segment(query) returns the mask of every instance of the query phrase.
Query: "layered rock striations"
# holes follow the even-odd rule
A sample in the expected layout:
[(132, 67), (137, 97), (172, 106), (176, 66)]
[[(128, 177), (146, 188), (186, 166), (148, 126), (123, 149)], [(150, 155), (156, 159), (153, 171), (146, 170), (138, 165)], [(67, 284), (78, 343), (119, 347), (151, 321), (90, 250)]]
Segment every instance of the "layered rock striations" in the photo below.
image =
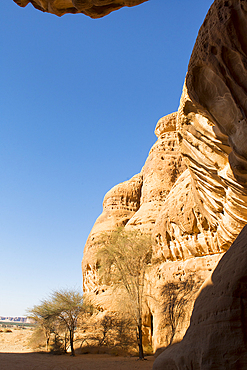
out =
[[(193, 206), (191, 210), (195, 217), (198, 230), (193, 234), (197, 241), (201, 238), (214, 251), (223, 251), (228, 249), (247, 221), (247, 144), (246, 98), (247, 40), (247, 5), (246, 1), (226, 1), (216, 0), (211, 7), (199, 33), (191, 58), (178, 113), (177, 128), (181, 136), (181, 151), (188, 167), (187, 183), (193, 193)], [(246, 369), (246, 321), (245, 316), (246, 245), (246, 227), (220, 262), (211, 278), (211, 285), (205, 287), (196, 302), (190, 326), (182, 342), (168, 349), (155, 361), (154, 370), (177, 369)], [(175, 225), (176, 233), (175, 244), (183, 244), (183, 235), (187, 234), (184, 224), (180, 221), (178, 211), (172, 212), (168, 208), (161, 222), (163, 235), (170, 231), (173, 238), (175, 234), (171, 227)]]
[(178, 128), (183, 137), (182, 146), (182, 152), (187, 157), (189, 166), (198, 196), (198, 200), (207, 212), (210, 225), (216, 226), (217, 244), (227, 250), (247, 221), (247, 125), (246, 116), (247, 112), (246, 101), (247, 87), (246, 83), (247, 71), (247, 17), (245, 1), (227, 1), (217, 0), (211, 7), (199, 33), (190, 61), (183, 96), (181, 100)]
[[(83, 275), (83, 290), (97, 305), (106, 310), (114, 309), (111, 297), (111, 288), (102, 285), (99, 279), (97, 269), (98, 265), (97, 252), (100, 246), (99, 241), (102, 232), (109, 232), (119, 225), (130, 229), (137, 228), (147, 233), (153, 234), (155, 242), (153, 246), (155, 264), (149, 270), (146, 283), (146, 290), (147, 298), (145, 315), (143, 319), (145, 327), (144, 331), (155, 349), (168, 345), (168, 328), (164, 325), (163, 316), (163, 309), (160, 298), (162, 287), (168, 282), (174, 282), (178, 283), (192, 274), (195, 280), (205, 280), (209, 275), (221, 257), (221, 253), (208, 252), (185, 253), (185, 247), (181, 249), (180, 254), (176, 253), (175, 242), (170, 240), (169, 253), (166, 253), (162, 241), (161, 230), (164, 226), (161, 222), (168, 207), (174, 213), (179, 206), (180, 213), (184, 204), (189, 210), (192, 205), (193, 194), (191, 188), (191, 178), (190, 173), (181, 154), (181, 138), (177, 131), (177, 112), (161, 118), (157, 123), (155, 133), (158, 139), (151, 149), (148, 157), (140, 173), (129, 180), (114, 187), (106, 194), (103, 203), (103, 212), (96, 221), (86, 243), (82, 265)], [(174, 340), (181, 340), (189, 324), (189, 320), (193, 305), (193, 298), (186, 308), (187, 314), (183, 321), (177, 328)], [(185, 200), (187, 192), (190, 196)], [(187, 235), (192, 238), (189, 230)], [(185, 240), (189, 245), (191, 240)], [(187, 216), (186, 210), (182, 214)], [(156, 232), (158, 226), (158, 235)]]
[[(176, 281), (177, 276), (193, 274), (204, 279), (210, 275), (210, 271), (214, 268), (224, 252), (227, 251), (247, 221), (247, 130), (245, 102), (246, 98), (247, 40), (245, 31), (247, 12), (246, 1), (228, 1), (216, 0), (209, 11), (200, 31), (191, 57), (178, 112), (159, 120), (156, 130), (158, 140), (151, 150), (148, 158), (141, 172), (137, 177), (140, 185), (140, 197), (135, 210), (132, 207), (132, 213), (116, 219), (114, 206), (109, 214), (105, 209), (91, 232), (84, 253), (83, 265), (85, 290), (91, 292), (98, 291), (100, 285), (97, 279), (97, 262), (94, 254), (89, 251), (98, 250), (92, 238), (97, 238), (98, 222), (102, 218), (106, 226), (110, 216), (112, 226), (122, 223), (127, 228), (137, 228), (153, 234), (154, 240), (153, 250), (155, 258), (158, 262), (148, 276), (148, 284), (153, 286), (153, 296), (158, 299), (161, 286), (168, 281)], [(166, 343), (166, 333), (162, 328), (162, 312), (149, 300), (148, 305), (152, 315), (154, 335), (153, 343), (156, 348)], [(86, 260), (94, 263), (94, 274), (91, 267), (91, 279), (87, 274)], [(188, 322), (178, 330), (176, 339), (181, 340)], [(165, 362), (160, 359), (156, 368), (162, 370)], [(129, 186), (136, 176), (124, 185)], [(218, 362), (223, 354), (219, 351)], [(119, 192), (118, 198), (122, 199)]]
[[(190, 326), (182, 342), (168, 348), (155, 362), (154, 370), (211, 369), (246, 369), (246, 353), (246, 227), (234, 244), (229, 248), (247, 222), (247, 22), (247, 0), (215, 0), (208, 13), (198, 35), (189, 64), (178, 112), (162, 118), (158, 123), (155, 131), (158, 139), (152, 148), (141, 172), (128, 181), (117, 185), (106, 194), (103, 205), (103, 212), (97, 220), (87, 240), (82, 264), (84, 292), (94, 297), (104, 309), (110, 309), (109, 287), (103, 287), (98, 277), (97, 251), (99, 247), (99, 238), (102, 232), (109, 232), (120, 225), (130, 229), (137, 228), (153, 235), (153, 263), (148, 272), (146, 284), (147, 301), (144, 321), (155, 349), (167, 345), (167, 331), (163, 318), (161, 299), (162, 288), (166, 283), (183, 281), (192, 274), (196, 279), (205, 280), (209, 277), (195, 304)], [(25, 6), (30, 2), (38, 9), (60, 15), (81, 12), (96, 19), (124, 6), (134, 6), (145, 1), (83, 0), (14, 0), (21, 6)], [(187, 315), (176, 329), (174, 341), (181, 340), (189, 324), (189, 318), (193, 303), (193, 298), (187, 308)], [(223, 254), (222, 260), (212, 273)]]
[(99, 18), (107, 15), (113, 11), (121, 8), (125, 6), (132, 7), (140, 4), (149, 0), (14, 0), (19, 6), (24, 7), (30, 3), (37, 9), (42, 11), (51, 13), (60, 16), (69, 13), (75, 14), (80, 13), (84, 14), (93, 18)]

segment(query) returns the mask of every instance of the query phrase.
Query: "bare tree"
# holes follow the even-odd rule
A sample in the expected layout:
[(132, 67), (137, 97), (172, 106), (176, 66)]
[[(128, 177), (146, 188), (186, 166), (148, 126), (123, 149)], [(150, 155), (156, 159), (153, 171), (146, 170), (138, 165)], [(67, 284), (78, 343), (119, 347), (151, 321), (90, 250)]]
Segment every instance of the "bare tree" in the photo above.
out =
[(161, 295), (164, 300), (163, 306), (164, 318), (164, 324), (168, 329), (168, 335), (167, 337), (168, 341), (168, 345), (172, 344), (178, 325), (182, 322), (185, 317), (188, 308), (188, 304), (193, 301), (193, 297), (198, 290), (202, 283), (202, 280), (200, 279), (195, 280), (195, 278), (191, 273), (185, 280), (168, 282), (162, 287), (161, 291)]
[(151, 239), (150, 235), (144, 234), (139, 231), (128, 231), (123, 228), (118, 228), (110, 233), (103, 233), (100, 240), (101, 247), (97, 255), (98, 259), (99, 271), (102, 281), (106, 284), (111, 286), (125, 295), (124, 305), (131, 314), (135, 321), (137, 331), (137, 341), (139, 349), (139, 358), (144, 359), (142, 339), (142, 324), (145, 275), (152, 256)]

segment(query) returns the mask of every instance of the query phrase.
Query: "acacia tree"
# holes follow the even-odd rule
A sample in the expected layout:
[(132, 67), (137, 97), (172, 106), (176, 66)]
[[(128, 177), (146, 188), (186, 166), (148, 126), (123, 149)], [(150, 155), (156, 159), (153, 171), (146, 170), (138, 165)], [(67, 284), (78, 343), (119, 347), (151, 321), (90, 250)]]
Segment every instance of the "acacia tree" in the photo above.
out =
[(44, 330), (47, 339), (46, 343), (48, 347), (51, 331), (57, 335), (58, 331), (62, 329), (64, 333), (65, 351), (66, 349), (66, 331), (69, 332), (69, 338), (71, 350), (71, 355), (74, 356), (74, 336), (78, 318), (80, 314), (81, 314), (87, 310), (87, 306), (83, 302), (83, 297), (81, 293), (75, 290), (70, 289), (64, 289), (55, 291), (51, 294), (49, 299), (42, 300), (40, 305), (35, 306), (31, 309), (28, 310), (28, 316), (36, 321), (38, 325), (41, 325)]
[(175, 334), (179, 324), (185, 317), (188, 308), (188, 304), (193, 301), (193, 297), (198, 290), (202, 283), (202, 280), (200, 279), (195, 280), (195, 277), (191, 274), (181, 281), (176, 281), (168, 282), (162, 287), (161, 291), (161, 295), (163, 298), (163, 311), (165, 315), (164, 318), (164, 324), (168, 329), (168, 334), (167, 338), (168, 342), (168, 346), (172, 344)]
[(74, 356), (74, 335), (77, 324), (78, 317), (85, 309), (85, 305), (83, 305), (83, 298), (82, 294), (76, 291), (72, 290), (68, 290), (64, 289), (59, 291), (54, 291), (51, 296), (52, 308), (52, 314), (60, 323), (62, 325), (68, 330), (69, 334), (69, 338), (71, 351), (71, 355)]
[(139, 349), (139, 359), (143, 360), (144, 358), (142, 339), (142, 324), (145, 275), (152, 256), (151, 239), (150, 235), (141, 233), (140, 231), (128, 231), (123, 228), (118, 228), (110, 233), (103, 233), (100, 239), (101, 248), (99, 250), (97, 255), (99, 268), (99, 272), (102, 282), (109, 285), (125, 294), (125, 306), (134, 319), (137, 331), (137, 341)]
[(44, 335), (46, 339), (46, 349), (48, 352), (49, 341), (50, 343), (50, 338), (52, 333), (55, 333), (55, 324), (53, 316), (51, 314), (51, 306), (49, 301), (47, 300), (42, 300), (40, 305), (36, 305), (32, 308), (27, 310), (28, 317), (34, 320), (38, 327), (42, 330)]

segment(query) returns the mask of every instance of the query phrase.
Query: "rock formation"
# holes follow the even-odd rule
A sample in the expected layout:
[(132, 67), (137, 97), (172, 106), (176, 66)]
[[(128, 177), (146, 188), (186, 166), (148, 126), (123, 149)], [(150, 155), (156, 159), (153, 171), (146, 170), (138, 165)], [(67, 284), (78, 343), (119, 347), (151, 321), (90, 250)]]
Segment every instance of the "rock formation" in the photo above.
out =
[[(155, 262), (147, 277), (147, 294), (153, 298), (147, 299), (147, 312), (144, 322), (151, 335), (154, 348), (167, 345), (166, 337), (167, 333), (162, 322), (162, 309), (159, 300), (162, 286), (170, 281), (181, 281), (192, 273), (197, 278), (205, 280), (226, 252), (211, 278), (212, 283), (205, 286), (195, 304), (190, 327), (182, 342), (168, 348), (157, 360), (154, 366), (155, 370), (210, 369), (245, 369), (247, 364), (246, 351), (246, 227), (228, 252), (231, 245), (247, 222), (247, 49), (247, 0), (215, 0), (199, 32), (190, 61), (178, 112), (162, 118), (156, 126), (157, 141), (154, 145), (141, 172), (130, 180), (116, 186), (106, 194), (103, 205), (103, 213), (97, 220), (87, 240), (83, 260), (84, 292), (94, 297), (105, 308), (109, 308), (109, 296), (98, 280), (96, 254), (98, 247), (98, 239), (102, 231), (110, 231), (120, 225), (129, 228), (138, 228), (153, 235), (153, 253)], [(81, 0), (14, 0), (21, 6), (25, 6), (30, 2), (38, 9), (60, 15), (80, 12), (95, 18), (103, 16), (123, 6), (134, 6), (145, 1)], [(181, 340), (189, 323), (189, 313), (193, 309), (190, 305), (186, 319), (177, 330), (174, 340)]]
[[(191, 234), (196, 241), (195, 247), (207, 254), (217, 250), (223, 251), (228, 249), (247, 221), (247, 146), (245, 142), (247, 135), (246, 108), (245, 104), (246, 96), (247, 40), (246, 36), (247, 18), (247, 2), (235, 0), (231, 1), (216, 0), (211, 7), (199, 33), (191, 58), (178, 113), (177, 128), (181, 137), (181, 152), (188, 166), (187, 185), (192, 191), (192, 208), (188, 210), (187, 222), (194, 218), (194, 222), (186, 223), (186, 217), (181, 218), (178, 207), (171, 209), (168, 197), (166, 203), (167, 209), (157, 222), (163, 242), (161, 246), (168, 254), (172, 241), (176, 251), (187, 249), (194, 254), (193, 242), (184, 244), (184, 235), (190, 239), (188, 231), (192, 231), (192, 224), (196, 226)], [(245, 309), (244, 282), (246, 278), (245, 266), (241, 264), (244, 259), (246, 228), (223, 259), (212, 276), (214, 287), (205, 289), (202, 293), (195, 305), (190, 327), (183, 341), (179, 344), (166, 350), (157, 360), (154, 368), (158, 370), (170, 369), (246, 369)], [(236, 275), (236, 266), (240, 271)]]
[[(97, 276), (95, 254), (97, 247), (97, 238), (103, 232), (112, 230), (118, 226), (124, 226), (133, 228), (137, 227), (145, 232), (152, 233), (155, 224), (167, 195), (179, 176), (186, 168), (183, 162), (179, 147), (178, 136), (176, 130), (176, 123), (177, 113), (172, 113), (158, 121), (155, 132), (158, 137), (158, 139), (151, 149), (145, 164), (140, 174), (136, 175), (131, 179), (112, 188), (106, 195), (103, 202), (103, 212), (97, 220), (88, 238), (84, 251), (83, 264), (84, 292), (92, 291), (93, 281), (97, 281)], [(94, 288), (97, 290), (97, 283)]]
[(197, 203), (203, 205), (203, 214), (207, 216), (209, 227), (216, 230), (217, 243), (220, 248), (228, 249), (247, 221), (247, 148), (246, 144), (247, 130), (245, 99), (246, 95), (247, 59), (245, 44), (247, 40), (246, 36), (247, 24), (246, 1), (225, 1), (217, 0), (211, 7), (199, 33), (190, 61), (184, 91), (179, 110), (178, 129), (182, 136), (182, 152), (186, 157), (198, 198)]
[(246, 225), (231, 247), (224, 255), (210, 278), (205, 282), (200, 294), (196, 301), (192, 315), (189, 329), (181, 343), (168, 347), (155, 361), (153, 370), (205, 369), (210, 370), (214, 369), (221, 370), (229, 369), (234, 370), (247, 369), (247, 333), (246, 331), (247, 323), (247, 226)]
[(35, 8), (44, 12), (48, 12), (56, 15), (61, 16), (68, 13), (74, 13), (72, 14), (80, 13), (84, 14), (93, 18), (99, 18), (107, 15), (113, 11), (121, 8), (125, 6), (132, 7), (140, 4), (149, 0), (14, 0), (19, 6), (24, 7), (28, 4), (31, 3)]
[[(100, 284), (97, 271), (97, 251), (99, 247), (98, 241), (102, 232), (109, 232), (119, 225), (128, 228), (137, 228), (143, 231), (154, 235), (156, 241), (153, 246), (156, 263), (150, 270), (147, 277), (146, 295), (153, 297), (147, 300), (147, 309), (144, 319), (145, 331), (155, 350), (168, 344), (168, 328), (164, 327), (163, 318), (162, 304), (156, 304), (161, 300), (160, 296), (162, 288), (166, 283), (172, 281), (177, 283), (188, 276), (193, 274), (195, 280), (205, 280), (210, 274), (222, 255), (217, 249), (217, 254), (212, 251), (203, 251), (199, 250), (195, 253), (185, 253), (185, 247), (180, 249), (180, 255), (176, 252), (175, 239), (170, 241), (168, 254), (162, 243), (161, 229), (163, 228), (162, 221), (167, 209), (167, 203), (171, 211), (175, 212), (178, 206), (182, 216), (188, 211), (181, 212), (181, 206), (189, 210), (192, 206), (193, 194), (191, 188), (191, 178), (190, 173), (181, 154), (179, 136), (176, 130), (177, 113), (172, 113), (158, 121), (155, 132), (158, 139), (151, 149), (148, 157), (140, 173), (129, 180), (112, 188), (106, 195), (103, 202), (103, 212), (97, 220), (88, 238), (85, 248), (82, 266), (83, 274), (83, 290), (93, 301), (105, 310), (114, 309), (111, 297), (111, 289)], [(178, 328), (175, 336), (175, 340), (181, 340), (189, 324), (189, 320), (193, 305), (193, 299), (188, 307), (186, 318)], [(192, 245), (193, 241), (192, 229), (191, 234), (187, 233), (184, 244)], [(188, 235), (190, 239), (186, 240)]]
[[(136, 227), (153, 234), (155, 242), (153, 248), (155, 257), (159, 262), (148, 277), (148, 284), (153, 286), (153, 296), (158, 299), (161, 285), (190, 273), (206, 278), (222, 256), (229, 248), (247, 221), (247, 147), (245, 142), (247, 131), (245, 99), (246, 93), (245, 79), (247, 65), (246, 52), (247, 48), (246, 27), (247, 6), (245, 1), (231, 1), (215, 0), (201, 28), (191, 57), (178, 112), (161, 119), (158, 123), (156, 130), (158, 140), (151, 150), (148, 158), (140, 174), (130, 180), (113, 188), (105, 197), (103, 214), (98, 219), (90, 235), (85, 248), (83, 263), (84, 287), (85, 291), (100, 292), (100, 285), (97, 279), (97, 262), (95, 258), (98, 232), (121, 224), (131, 228)], [(155, 349), (165, 342), (166, 332), (162, 331), (162, 313), (152, 301), (148, 302), (153, 322), (154, 338), (153, 342)], [(177, 334), (176, 340), (180, 340), (186, 328), (187, 321)], [(133, 206), (127, 209), (125, 205), (131, 201)], [(162, 370), (161, 359), (156, 368)], [(105, 206), (111, 204), (111, 210)]]

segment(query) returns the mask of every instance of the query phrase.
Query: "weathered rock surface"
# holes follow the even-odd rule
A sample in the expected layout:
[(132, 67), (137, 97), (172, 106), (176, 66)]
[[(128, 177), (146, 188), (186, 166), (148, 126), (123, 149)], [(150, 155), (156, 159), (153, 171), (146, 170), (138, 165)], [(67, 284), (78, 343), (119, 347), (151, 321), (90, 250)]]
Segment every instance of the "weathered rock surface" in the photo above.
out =
[(82, 265), (83, 273), (83, 289), (85, 293), (93, 292), (97, 293), (100, 289), (100, 285), (98, 281), (97, 266), (96, 254), (98, 249), (98, 239), (101, 233), (110, 231), (119, 226), (124, 226), (140, 207), (140, 200), (142, 184), (142, 175), (136, 175), (131, 179), (112, 188), (106, 195), (103, 202), (103, 213), (98, 217), (85, 245)]
[(93, 18), (99, 18), (107, 15), (113, 11), (121, 8), (125, 6), (132, 7), (140, 4), (149, 0), (14, 0), (19, 6), (24, 7), (28, 4), (31, 3), (35, 8), (44, 12), (48, 12), (56, 15), (61, 16), (68, 13), (72, 13), (74, 14), (78, 13), (82, 13)]
[[(178, 113), (177, 128), (181, 137), (181, 151), (188, 167), (170, 193), (156, 223), (154, 233), (159, 236), (161, 253), (168, 259), (182, 258), (190, 252), (194, 256), (197, 250), (203, 255), (227, 250), (247, 222), (247, 147), (246, 143), (247, 133), (246, 109), (247, 45), (246, 29), (247, 25), (247, 1), (227, 1), (215, 0), (200, 30), (191, 58)], [(246, 369), (246, 321), (245, 317), (246, 303), (245, 294), (246, 266), (246, 227), (237, 240), (223, 258), (212, 277), (213, 286), (205, 288), (196, 302), (189, 329), (182, 342), (166, 350), (157, 360), (154, 367), (155, 370), (205, 369)], [(183, 209), (179, 209), (179, 200), (174, 208), (171, 208), (175, 194), (179, 194), (183, 202)], [(183, 191), (187, 186), (188, 192)]]
[[(199, 33), (191, 58), (178, 112), (160, 120), (156, 129), (158, 140), (151, 150), (148, 158), (138, 178), (140, 187), (138, 206), (132, 209), (132, 214), (119, 215), (113, 206), (111, 211), (105, 209), (91, 232), (86, 247), (83, 261), (84, 289), (89, 292), (99, 292), (100, 285), (97, 279), (97, 268), (94, 254), (97, 249), (97, 243), (92, 238), (97, 238), (99, 219), (102, 230), (109, 230), (109, 219), (112, 227), (121, 223), (130, 228), (136, 227), (153, 234), (155, 242), (153, 247), (155, 259), (160, 263), (149, 273), (147, 285), (153, 288), (152, 295), (158, 300), (160, 288), (167, 281), (175, 281), (181, 270), (186, 276), (191, 272), (196, 276), (206, 278), (222, 256), (229, 248), (247, 221), (247, 126), (246, 119), (247, 109), (245, 105), (247, 89), (245, 80), (247, 76), (247, 40), (246, 33), (247, 2), (235, 0), (230, 1), (216, 0), (212, 6)], [(148, 302), (153, 322), (154, 338), (153, 342), (155, 349), (166, 343), (166, 332), (161, 328), (162, 312), (152, 301)], [(188, 323), (184, 322), (175, 339), (180, 341)], [(158, 360), (156, 369), (163, 369), (162, 360)], [(219, 364), (223, 355), (220, 348), (217, 360)], [(120, 183), (118, 196), (121, 200), (122, 185)], [(124, 186), (132, 186), (133, 179)], [(206, 258), (208, 269), (203, 268)], [(189, 264), (196, 260), (195, 266)]]
[[(175, 130), (175, 126), (177, 113), (173, 113), (158, 120), (155, 132), (158, 137), (158, 139), (151, 149), (146, 162), (140, 174), (136, 175), (131, 179), (112, 188), (106, 195), (103, 202), (103, 212), (97, 220), (89, 236), (84, 250), (83, 265), (83, 270), (84, 292), (92, 291), (93, 281), (97, 281), (96, 260), (95, 254), (98, 248), (97, 239), (102, 232), (113, 230), (116, 226), (125, 226), (131, 228), (137, 227), (145, 232), (152, 233), (156, 220), (159, 216), (159, 212), (169, 192), (179, 176), (186, 168), (183, 162), (179, 147), (178, 135)], [(94, 288), (97, 290), (97, 283)]]
[(164, 203), (166, 198), (179, 176), (186, 168), (180, 152), (178, 135), (176, 131), (176, 125), (177, 113), (172, 113), (160, 119), (156, 126), (155, 133), (158, 139), (151, 149), (145, 164), (141, 172), (143, 180), (140, 201), (140, 207), (132, 218), (128, 222), (126, 227), (137, 227), (143, 231), (152, 233), (156, 220), (159, 215), (160, 210)]
[[(186, 203), (180, 199), (178, 188), (181, 187), (181, 194), (186, 193), (188, 189), (183, 179), (189, 177), (189, 185), (191, 180), (190, 172), (187, 168), (181, 155), (180, 148), (179, 136), (176, 130), (177, 113), (172, 113), (158, 121), (155, 131), (158, 139), (151, 149), (148, 157), (140, 173), (129, 180), (112, 188), (105, 196), (103, 204), (103, 212), (97, 220), (88, 238), (85, 248), (82, 266), (83, 272), (83, 290), (97, 304), (106, 310), (114, 309), (111, 294), (111, 289), (100, 284), (97, 272), (97, 259), (96, 254), (99, 247), (98, 241), (102, 232), (108, 232), (121, 225), (127, 228), (137, 228), (148, 233), (153, 233), (160, 216), (166, 209), (167, 200), (170, 196), (171, 202), (168, 207), (175, 212), (177, 206), (181, 209), (181, 205)], [(144, 319), (145, 328), (144, 332), (149, 338), (155, 350), (168, 344), (168, 328), (164, 327), (162, 305), (156, 303), (161, 301), (160, 296), (162, 287), (168, 282), (178, 282), (193, 273), (195, 280), (204, 280), (209, 276), (221, 257), (221, 253), (214, 254), (213, 251), (202, 253), (192, 253), (181, 255), (165, 255), (159, 239), (154, 246), (154, 257), (158, 262), (148, 271), (146, 291), (148, 297), (153, 297), (147, 300), (147, 307)], [(174, 340), (181, 340), (189, 324), (190, 315), (193, 307), (193, 298), (186, 309), (188, 313), (182, 323), (178, 326)], [(187, 198), (187, 208), (191, 207), (192, 201)], [(193, 198), (193, 194), (189, 188), (189, 195)], [(193, 258), (199, 256), (201, 258)]]
[[(171, 282), (179, 285), (181, 281), (186, 281), (191, 276), (195, 282), (198, 281), (205, 281), (211, 274), (213, 270), (221, 258), (223, 254), (215, 254), (201, 257), (196, 257), (180, 261), (170, 261), (161, 263), (152, 268), (147, 277), (147, 295), (151, 297), (147, 299), (153, 326), (152, 328), (153, 334), (151, 338), (153, 349), (156, 350), (166, 347), (169, 343), (171, 332), (168, 323), (164, 314), (164, 308), (163, 304), (169, 304), (169, 297), (162, 297), (162, 289), (166, 284)], [(198, 293), (198, 287), (194, 286), (190, 286), (191, 292), (190, 300), (183, 309), (185, 313), (185, 317), (181, 320), (178, 320), (178, 324), (173, 341), (175, 343), (181, 341), (190, 323), (190, 319), (195, 299)], [(144, 323), (148, 324), (148, 316), (144, 322)], [(188, 295), (188, 291), (183, 293)]]
[[(153, 235), (154, 239), (153, 251), (155, 263), (147, 275), (146, 294), (153, 298), (147, 299), (147, 311), (143, 322), (149, 331), (155, 349), (167, 345), (167, 332), (164, 326), (160, 301), (160, 291), (166, 282), (183, 280), (191, 273), (197, 278), (206, 280), (222, 256), (226, 252), (212, 276), (211, 281), (203, 289), (195, 304), (190, 326), (181, 343), (170, 347), (156, 359), (154, 370), (211, 369), (247, 369), (246, 308), (246, 285), (247, 231), (246, 226), (228, 252), (231, 245), (247, 222), (247, 12), (247, 0), (215, 0), (200, 30), (190, 61), (178, 112), (162, 118), (156, 126), (157, 141), (154, 145), (141, 172), (130, 180), (116, 186), (106, 194), (103, 205), (103, 212), (94, 225), (86, 244), (82, 263), (84, 292), (93, 296), (104, 308), (109, 309), (109, 291), (107, 287), (103, 289), (98, 279), (96, 253), (98, 249), (98, 239), (101, 233), (110, 231), (120, 225), (130, 228), (138, 228)], [(144, 2), (144, 0), (129, 1), (119, 0), (14, 0), (19, 6), (26, 6), (30, 1), (37, 9), (59, 15), (81, 12), (94, 18), (98, 18), (124, 6), (133, 6)], [(175, 341), (181, 340), (189, 323), (189, 316), (193, 303), (192, 299), (185, 321), (177, 329)]]
[(183, 340), (179, 344), (169, 347), (156, 359), (153, 370), (162, 370), (198, 369), (209, 370), (215, 369), (219, 370), (224, 369), (238, 370), (247, 368), (247, 338), (246, 333), (247, 319), (247, 227), (246, 225), (231, 247), (224, 255), (210, 278), (205, 282), (200, 294), (196, 301), (191, 318), (190, 326)]
[(209, 228), (216, 230), (217, 243), (220, 248), (228, 249), (247, 221), (247, 147), (246, 143), (247, 133), (246, 108), (247, 47), (247, 39), (246, 35), (247, 25), (246, 1), (235, 0), (231, 1), (216, 0), (211, 7), (199, 33), (190, 61), (184, 91), (179, 110), (178, 129), (183, 138), (181, 150), (188, 160), (187, 162), (193, 179), (193, 186), (197, 191), (198, 203), (207, 217)]

